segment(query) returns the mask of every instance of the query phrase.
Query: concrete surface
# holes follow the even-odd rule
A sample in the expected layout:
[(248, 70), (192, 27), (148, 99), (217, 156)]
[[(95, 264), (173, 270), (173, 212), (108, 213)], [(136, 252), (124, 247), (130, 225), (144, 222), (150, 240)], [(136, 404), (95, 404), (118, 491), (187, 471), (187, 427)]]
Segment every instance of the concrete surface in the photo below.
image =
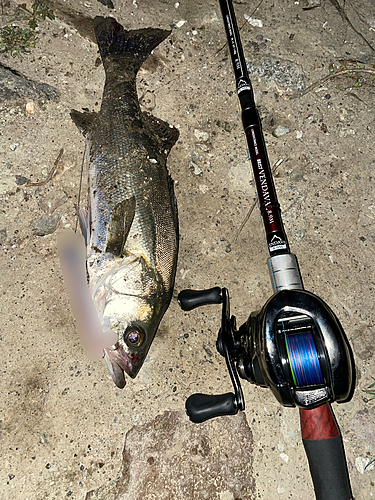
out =
[[(248, 488), (240, 491), (229, 481), (215, 482), (207, 473), (207, 488), (189, 490), (183, 498), (233, 500), (292, 498), (302, 500), (313, 499), (312, 485), (300, 437), (298, 410), (281, 408), (270, 392), (244, 383), (246, 413), (195, 427), (184, 416), (185, 399), (194, 392), (224, 393), (232, 389), (223, 359), (215, 351), (221, 309), (213, 305), (187, 314), (180, 311), (175, 297), (181, 289), (226, 286), (230, 291), (233, 312), (240, 324), (271, 295), (261, 221), (255, 210), (237, 238), (237, 234), (255, 197), (233, 78), (217, 1), (117, 0), (112, 10), (94, 1), (54, 3), (55, 20), (40, 22), (39, 43), (30, 53), (14, 60), (0, 55), (0, 62), (34, 81), (58, 89), (59, 99), (21, 97), (0, 102), (0, 185), (1, 301), (0, 496), (5, 499), (85, 499), (104, 491), (113, 496), (116, 485), (124, 482), (123, 454), (135, 461), (130, 471), (142, 466), (143, 455), (153, 444), (160, 452), (160, 462), (145, 465), (147, 472), (160, 463), (153, 492), (149, 484), (145, 498), (182, 498), (184, 480), (176, 480), (175, 470), (196, 471), (201, 439), (217, 454), (226, 453), (240, 480), (248, 479)], [(374, 3), (344, 3), (356, 33), (330, 0), (313, 9), (304, 9), (305, 4), (285, 0), (260, 2), (240, 1), (235, 3), (244, 48), (262, 117), (271, 165), (278, 163), (275, 182), (292, 251), (298, 256), (306, 289), (320, 295), (337, 314), (353, 346), (357, 371), (357, 386), (352, 402), (333, 407), (342, 431), (355, 500), (369, 500), (375, 493), (373, 468), (363, 469), (375, 452), (374, 402), (362, 391), (370, 385), (374, 376), (373, 314), (375, 211), (373, 180), (374, 156), (374, 73), (354, 73), (334, 77), (308, 90), (308, 86), (340, 68), (352, 69), (357, 62), (374, 71), (374, 51), (356, 32), (362, 33), (374, 48)], [(90, 363), (80, 347), (58, 263), (55, 236), (65, 228), (74, 228), (84, 140), (69, 118), (71, 108), (98, 110), (101, 99), (104, 75), (95, 44), (89, 39), (84, 17), (112, 15), (128, 29), (152, 26), (172, 29), (172, 35), (158, 48), (139, 76), (139, 94), (144, 108), (180, 129), (180, 137), (167, 162), (176, 184), (180, 222), (180, 251), (174, 300), (165, 316), (140, 375), (121, 391), (114, 386), (104, 362)], [(155, 432), (159, 425), (170, 426), (173, 415), (183, 443), (192, 435), (197, 447), (173, 447), (168, 434)], [(25, 186), (46, 179), (62, 147), (65, 151), (59, 164), (59, 178), (41, 186)], [(13, 19), (14, 5), (3, 4), (1, 26)], [(263, 21), (252, 27), (243, 15)], [(177, 469), (169, 453), (185, 462)], [(246, 435), (249, 440), (241, 454), (238, 449)], [(278, 126), (284, 127), (283, 135), (271, 135)], [(304, 89), (308, 91), (292, 100), (288, 97)], [(204, 482), (203, 464), (196, 476)], [(136, 498), (122, 492), (121, 500)]]

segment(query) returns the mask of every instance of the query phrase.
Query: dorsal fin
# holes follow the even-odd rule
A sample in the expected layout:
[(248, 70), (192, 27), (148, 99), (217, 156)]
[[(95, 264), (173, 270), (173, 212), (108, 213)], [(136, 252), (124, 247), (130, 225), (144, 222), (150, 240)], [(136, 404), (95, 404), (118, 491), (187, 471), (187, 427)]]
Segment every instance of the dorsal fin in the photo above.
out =
[(162, 120), (155, 117), (147, 112), (142, 112), (142, 119), (144, 126), (156, 142), (160, 149), (163, 154), (167, 157), (171, 149), (177, 141), (179, 137), (179, 131), (175, 127), (171, 126), (166, 122)]

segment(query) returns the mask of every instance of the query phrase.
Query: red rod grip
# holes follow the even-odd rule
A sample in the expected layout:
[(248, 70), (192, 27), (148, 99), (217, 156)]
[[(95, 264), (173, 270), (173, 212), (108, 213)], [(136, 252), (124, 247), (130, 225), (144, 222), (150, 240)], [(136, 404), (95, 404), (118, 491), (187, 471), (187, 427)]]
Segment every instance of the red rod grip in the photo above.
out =
[(300, 417), (302, 434), (304, 447), (307, 455), (310, 471), (314, 486), (316, 500), (351, 500), (352, 496), (345, 455), (342, 438), (330, 405), (328, 403), (312, 410), (300, 409)]
[(304, 409), (300, 408), (300, 418), (302, 437), (303, 439), (312, 440), (320, 440), (338, 437), (340, 433), (333, 414), (330, 405), (327, 403), (314, 409)]

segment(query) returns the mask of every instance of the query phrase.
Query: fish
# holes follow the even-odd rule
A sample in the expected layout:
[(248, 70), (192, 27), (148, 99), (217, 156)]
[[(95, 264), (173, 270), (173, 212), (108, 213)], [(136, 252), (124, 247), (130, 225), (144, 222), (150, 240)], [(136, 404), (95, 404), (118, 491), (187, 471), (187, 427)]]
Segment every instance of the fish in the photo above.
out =
[(177, 206), (173, 181), (167, 169), (166, 160), (179, 135), (178, 130), (164, 121), (142, 111), (137, 97), (136, 76), (142, 64), (156, 47), (170, 34), (169, 30), (150, 28), (128, 31), (112, 17), (95, 17), (94, 22), (95, 35), (105, 72), (105, 83), (100, 112), (71, 110), (71, 118), (86, 138), (86, 164), (88, 187), (88, 210), (77, 209), (82, 235), (72, 233), (58, 242), (60, 261), (72, 308), (83, 343), (93, 358), (103, 357), (116, 385), (122, 389), (126, 384), (125, 373), (132, 378), (136, 377), (143, 364), (162, 319), (171, 301), (176, 273), (179, 239)]

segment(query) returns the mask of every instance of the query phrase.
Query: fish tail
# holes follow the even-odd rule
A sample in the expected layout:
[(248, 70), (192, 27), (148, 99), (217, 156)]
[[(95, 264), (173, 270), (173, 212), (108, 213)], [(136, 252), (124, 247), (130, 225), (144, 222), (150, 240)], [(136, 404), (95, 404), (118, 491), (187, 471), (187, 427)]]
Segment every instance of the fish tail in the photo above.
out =
[(106, 68), (106, 59), (111, 55), (115, 59), (124, 58), (127, 60), (127, 64), (131, 63), (135, 72), (137, 72), (143, 63), (151, 53), (153, 49), (159, 45), (171, 32), (170, 30), (165, 30), (154, 28), (150, 28), (128, 31), (123, 28), (114, 18), (110, 17), (106, 18), (97, 16), (94, 21), (95, 33), (100, 53), (104, 65)]

